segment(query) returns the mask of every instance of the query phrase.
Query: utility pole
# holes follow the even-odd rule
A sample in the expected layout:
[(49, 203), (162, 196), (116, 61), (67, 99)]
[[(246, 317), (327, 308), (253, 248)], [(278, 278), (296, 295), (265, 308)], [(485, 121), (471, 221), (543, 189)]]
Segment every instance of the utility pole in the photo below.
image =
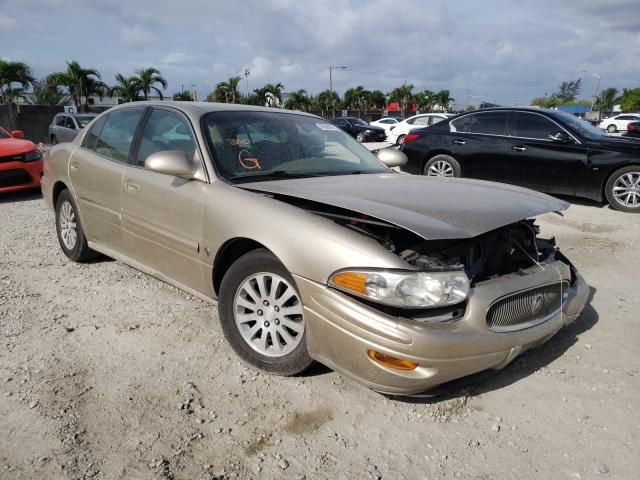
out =
[[(588, 73), (592, 75), (597, 78), (597, 82), (594, 93), (591, 106), (591, 111), (593, 112), (598, 91), (601, 78), (601, 76), (595, 73), (585, 70), (581, 71), (584, 73)], [(601, 107), (600, 107), (598, 112), (598, 120), (600, 120), (601, 114)]]
[(248, 77), (250, 74), (250, 70), (247, 68), (245, 68), (244, 73), (245, 78), (246, 82), (246, 94), (248, 98), (249, 96), (249, 92)]
[(332, 114), (334, 119), (335, 117), (335, 103), (333, 87), (332, 78), (332, 70), (335, 69), (345, 69), (348, 67), (344, 66), (329, 66), (330, 91), (332, 107)]

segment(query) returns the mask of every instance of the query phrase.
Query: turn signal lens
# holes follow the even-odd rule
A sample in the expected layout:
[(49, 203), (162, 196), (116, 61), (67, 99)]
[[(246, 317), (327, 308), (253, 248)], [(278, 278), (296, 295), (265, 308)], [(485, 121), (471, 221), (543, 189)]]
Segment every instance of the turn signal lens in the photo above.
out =
[(339, 273), (332, 277), (332, 283), (336, 286), (345, 290), (365, 296), (367, 296), (367, 292), (365, 284), (367, 278), (367, 274), (355, 272), (342, 272), (344, 273)]
[(418, 364), (412, 361), (404, 359), (397, 358), (383, 353), (372, 350), (367, 351), (369, 358), (380, 364), (394, 369), (406, 371), (413, 370), (417, 368)]

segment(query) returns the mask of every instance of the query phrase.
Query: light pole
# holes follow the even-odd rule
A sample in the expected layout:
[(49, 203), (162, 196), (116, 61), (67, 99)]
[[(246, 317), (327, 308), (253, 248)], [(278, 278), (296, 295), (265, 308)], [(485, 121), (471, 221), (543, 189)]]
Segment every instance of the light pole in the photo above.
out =
[(246, 81), (246, 87), (247, 97), (249, 97), (249, 92), (248, 79), (249, 74), (250, 76), (250, 71), (247, 67), (246, 69), (245, 67), (244, 74)]
[(333, 89), (332, 76), (332, 70), (335, 69), (343, 69), (343, 70), (347, 68), (346, 66), (329, 66), (330, 91), (332, 107), (332, 114), (334, 119), (335, 117), (335, 102)]
[[(595, 73), (585, 70), (581, 71), (584, 73), (588, 73), (592, 75), (598, 79), (596, 85), (593, 98), (592, 100), (591, 111), (593, 111), (599, 87), (600, 79), (601, 81), (601, 76)], [(601, 109), (599, 109), (598, 118), (600, 121)]]

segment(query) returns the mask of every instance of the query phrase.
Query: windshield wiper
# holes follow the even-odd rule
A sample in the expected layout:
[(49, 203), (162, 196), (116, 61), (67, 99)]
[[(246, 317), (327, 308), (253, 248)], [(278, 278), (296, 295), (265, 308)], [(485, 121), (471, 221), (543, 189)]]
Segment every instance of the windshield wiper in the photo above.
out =
[(236, 182), (242, 182), (261, 181), (275, 179), (291, 179), (315, 177), (320, 176), (312, 173), (290, 172), (282, 170), (275, 170), (277, 171), (264, 172), (228, 177), (229, 180)]

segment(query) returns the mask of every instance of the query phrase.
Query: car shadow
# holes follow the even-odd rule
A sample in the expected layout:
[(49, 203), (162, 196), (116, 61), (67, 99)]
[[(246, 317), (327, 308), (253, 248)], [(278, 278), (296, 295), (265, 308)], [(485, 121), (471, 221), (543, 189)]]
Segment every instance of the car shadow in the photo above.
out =
[(500, 370), (490, 370), (482, 372), (449, 382), (425, 393), (412, 396), (384, 395), (390, 399), (404, 403), (427, 404), (464, 397), (471, 397), (504, 388), (546, 367), (561, 356), (578, 341), (580, 335), (589, 330), (599, 321), (599, 315), (591, 303), (596, 291), (595, 287), (591, 287), (588, 301), (580, 317), (568, 326), (560, 330), (554, 337), (544, 344), (526, 352), (506, 367)]
[(42, 194), (40, 188), (35, 188), (33, 189), (20, 191), (0, 194), (0, 204), (7, 203), (12, 203), (24, 201), (35, 200), (42, 198)]
[(573, 205), (578, 205), (590, 207), (603, 209), (608, 207), (607, 203), (579, 197), (574, 197), (562, 195), (552, 195), (557, 198), (565, 201)]

